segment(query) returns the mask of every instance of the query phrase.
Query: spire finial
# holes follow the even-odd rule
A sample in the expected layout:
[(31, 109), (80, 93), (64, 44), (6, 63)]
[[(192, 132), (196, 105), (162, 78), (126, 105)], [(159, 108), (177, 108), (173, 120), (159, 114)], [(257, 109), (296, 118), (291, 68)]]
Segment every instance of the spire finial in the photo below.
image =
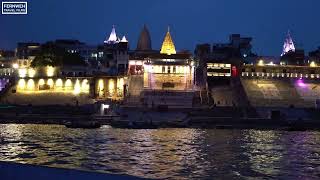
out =
[(170, 32), (170, 26), (168, 24), (168, 32)]

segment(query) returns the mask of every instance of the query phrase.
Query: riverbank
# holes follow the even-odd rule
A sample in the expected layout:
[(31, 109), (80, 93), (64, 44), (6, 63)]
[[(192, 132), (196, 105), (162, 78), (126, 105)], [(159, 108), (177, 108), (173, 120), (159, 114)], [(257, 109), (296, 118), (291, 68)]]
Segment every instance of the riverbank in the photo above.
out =
[[(291, 108), (279, 109), (272, 108), (270, 109), (262, 108), (252, 109), (254, 108), (247, 109), (232, 107), (215, 107), (210, 109), (206, 108), (172, 109), (156, 109), (134, 108), (121, 108), (111, 111), (106, 115), (102, 115), (95, 110), (100, 109), (93, 106), (81, 106), (77, 107), (73, 106), (10, 106), (0, 109), (0, 124), (53, 124), (64, 125), (68, 122), (76, 122), (93, 121), (103, 125), (109, 125), (115, 128), (146, 129), (167, 128), (184, 128), (237, 129), (262, 129), (299, 130), (320, 130), (320, 124), (319, 111), (315, 109), (289, 109)], [(260, 116), (261, 112), (268, 115)]]

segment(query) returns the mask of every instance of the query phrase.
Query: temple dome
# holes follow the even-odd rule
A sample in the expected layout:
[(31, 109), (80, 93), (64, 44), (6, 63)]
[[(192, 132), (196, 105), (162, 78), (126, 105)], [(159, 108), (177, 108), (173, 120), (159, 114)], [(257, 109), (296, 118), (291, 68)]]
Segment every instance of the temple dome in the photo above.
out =
[(138, 41), (136, 50), (144, 51), (151, 50), (152, 50), (152, 48), (150, 34), (145, 24), (143, 28), (143, 29), (140, 34), (139, 40)]
[(170, 34), (170, 30), (168, 26), (168, 30), (165, 37), (163, 42), (162, 45), (160, 53), (163, 54), (171, 55), (172, 54), (176, 54), (175, 46), (173, 42), (172, 38)]
[(113, 24), (112, 30), (109, 36), (110, 37), (103, 42), (109, 44), (114, 44), (119, 43), (120, 40), (119, 39), (116, 34), (115, 26)]

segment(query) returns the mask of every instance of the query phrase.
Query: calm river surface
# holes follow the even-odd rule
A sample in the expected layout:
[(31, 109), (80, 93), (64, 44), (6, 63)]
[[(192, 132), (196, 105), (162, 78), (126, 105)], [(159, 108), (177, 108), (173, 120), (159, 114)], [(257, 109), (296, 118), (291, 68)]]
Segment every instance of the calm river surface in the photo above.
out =
[(53, 125), (8, 125), (0, 125), (0, 161), (10, 161), (54, 167), (59, 167), (131, 175), (149, 178), (167, 178), (171, 179), (210, 178), (236, 179), (261, 178), (308, 179), (320, 179), (320, 132), (297, 132), (275, 131), (245, 130), (219, 130), (185, 129), (138, 130), (120, 129), (115, 129), (105, 126), (99, 129), (88, 130), (80, 129), (68, 129), (63, 126)]

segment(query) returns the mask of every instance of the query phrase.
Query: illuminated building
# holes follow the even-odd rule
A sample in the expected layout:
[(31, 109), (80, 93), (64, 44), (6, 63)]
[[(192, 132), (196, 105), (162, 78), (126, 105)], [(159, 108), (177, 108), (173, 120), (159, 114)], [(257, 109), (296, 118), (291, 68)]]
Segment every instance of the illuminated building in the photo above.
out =
[(40, 43), (28, 42), (21, 42), (17, 44), (16, 53), (16, 59), (17, 57), (16, 63), (18, 68), (22, 68), (25, 69), (29, 68), (32, 61), (35, 57), (38, 52), (39, 52), (40, 48)]
[[(122, 99), (124, 95), (125, 78), (123, 77), (106, 77), (108, 78), (103, 78), (97, 79), (96, 84), (95, 91), (96, 89), (95, 94), (98, 99)], [(87, 86), (85, 87), (89, 88), (89, 86)]]
[(156, 52), (149, 49), (151, 47), (149, 33), (145, 26), (144, 26), (138, 42), (137, 49), (136, 53), (132, 55), (129, 63), (130, 67), (130, 73), (135, 74), (139, 73), (144, 75), (144, 88), (151, 89), (159, 89), (182, 90), (193, 89), (194, 75), (194, 63), (191, 54), (187, 52), (176, 52), (175, 46), (169, 31), (168, 30), (166, 34), (162, 46), (161, 51)]
[[(191, 54), (187, 51), (176, 51), (175, 46), (169, 31), (166, 32), (165, 37), (163, 41), (161, 51), (156, 51), (151, 49), (151, 40), (149, 32), (145, 26), (144, 26), (139, 38), (136, 51), (131, 54), (129, 62), (129, 73), (132, 75), (138, 75), (141, 79), (138, 78), (132, 79), (131, 84), (134, 84), (135, 88), (130, 88), (135, 90), (129, 93), (137, 95), (142, 93), (146, 104), (150, 107), (155, 104), (155, 106), (167, 103), (173, 105), (190, 106), (190, 98), (193, 97), (194, 89), (194, 70), (195, 64)], [(163, 96), (163, 101), (158, 99)], [(167, 96), (167, 93), (171, 93), (171, 96)], [(139, 88), (138, 84), (143, 84)], [(157, 92), (154, 94), (150, 93), (152, 92)]]
[(127, 73), (129, 55), (128, 52), (129, 48), (128, 41), (125, 36), (120, 40), (116, 33), (115, 26), (113, 26), (110, 34), (108, 38), (105, 40), (103, 45), (98, 46), (98, 52), (102, 54), (98, 55), (101, 56), (99, 61), (101, 65), (100, 70), (101, 74), (102, 73), (110, 75), (123, 75)]
[(210, 87), (211, 83), (213, 85), (222, 84), (229, 85), (231, 78), (237, 76), (239, 71), (238, 72), (241, 62), (252, 62), (253, 60), (252, 46), (251, 44), (252, 38), (248, 37), (243, 37), (239, 34), (231, 34), (229, 37), (229, 42), (225, 43), (202, 44), (198, 44), (195, 49), (195, 57), (198, 61), (199, 65), (196, 70), (196, 78), (197, 85), (203, 88)]

